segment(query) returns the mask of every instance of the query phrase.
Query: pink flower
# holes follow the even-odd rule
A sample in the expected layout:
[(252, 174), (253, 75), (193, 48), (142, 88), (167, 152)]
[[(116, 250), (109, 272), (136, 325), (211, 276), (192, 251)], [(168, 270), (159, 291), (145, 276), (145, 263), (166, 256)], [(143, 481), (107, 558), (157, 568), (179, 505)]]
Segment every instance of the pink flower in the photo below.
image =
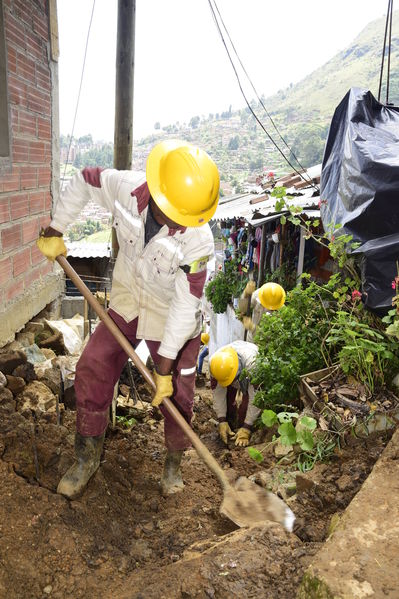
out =
[(391, 282), (392, 289), (394, 289), (395, 291), (396, 287), (396, 282), (395, 280)]
[(356, 301), (361, 299), (362, 295), (358, 290), (353, 290), (352, 295), (352, 301)]
[(268, 171), (267, 177), (272, 178), (274, 178), (274, 172), (270, 171), (269, 173)]
[(331, 242), (334, 242), (335, 241), (335, 237), (333, 234), (331, 237)]

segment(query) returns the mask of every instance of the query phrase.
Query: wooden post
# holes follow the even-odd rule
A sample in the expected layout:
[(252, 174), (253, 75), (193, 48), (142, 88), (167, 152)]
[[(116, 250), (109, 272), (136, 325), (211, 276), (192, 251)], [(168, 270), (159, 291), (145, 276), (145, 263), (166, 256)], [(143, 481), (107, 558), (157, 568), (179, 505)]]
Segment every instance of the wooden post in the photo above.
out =
[(84, 327), (83, 336), (85, 340), (89, 332), (89, 322), (88, 315), (89, 307), (88, 303), (86, 299), (84, 299)]
[(262, 226), (262, 234), (261, 241), (260, 256), (258, 268), (258, 275), (257, 288), (258, 288), (263, 284), (264, 278), (264, 262), (265, 258), (266, 238), (267, 234), (266, 231), (266, 227), (264, 223)]
[[(134, 78), (135, 21), (136, 0), (118, 0), (118, 15), (116, 61), (115, 106), (114, 151), (114, 168), (121, 170), (130, 170), (132, 165), (133, 137), (133, 114)], [(115, 232), (113, 227), (112, 232), (112, 257), (116, 258), (118, 251), (118, 245)]]

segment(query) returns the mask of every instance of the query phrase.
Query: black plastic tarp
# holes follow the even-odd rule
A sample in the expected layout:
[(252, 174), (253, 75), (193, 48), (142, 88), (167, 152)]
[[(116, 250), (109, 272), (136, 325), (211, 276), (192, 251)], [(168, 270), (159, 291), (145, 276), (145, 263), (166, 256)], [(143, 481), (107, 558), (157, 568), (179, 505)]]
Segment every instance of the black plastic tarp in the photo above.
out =
[(354, 253), (361, 255), (362, 290), (365, 305), (375, 312), (383, 313), (390, 308), (393, 295), (392, 282), (397, 274), (397, 262), (399, 258), (399, 108), (386, 106), (378, 102), (369, 91), (352, 87), (335, 110), (330, 128), (323, 159), (320, 188), (321, 213), (324, 229), (331, 232), (338, 223), (341, 227), (335, 234), (351, 234), (354, 241), (362, 244)]

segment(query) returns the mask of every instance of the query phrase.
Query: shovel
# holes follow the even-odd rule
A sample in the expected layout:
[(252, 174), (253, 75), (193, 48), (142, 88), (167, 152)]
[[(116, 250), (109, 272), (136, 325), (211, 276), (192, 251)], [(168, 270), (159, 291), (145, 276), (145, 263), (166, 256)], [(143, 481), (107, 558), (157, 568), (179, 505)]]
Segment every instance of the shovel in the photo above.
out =
[[(272, 521), (282, 524), (288, 531), (292, 531), (295, 518), (294, 514), (282, 500), (244, 477), (240, 477), (232, 487), (225, 473), (212, 455), (174, 405), (169, 398), (164, 398), (162, 404), (170, 415), (180, 427), (191, 442), (201, 459), (217, 478), (223, 490), (223, 501), (219, 512), (240, 527), (246, 527), (263, 524)], [(133, 362), (149, 385), (155, 390), (156, 386), (149, 371), (134, 350), (131, 344), (89, 290), (64, 256), (60, 255), (56, 259), (67, 275), (107, 327)]]

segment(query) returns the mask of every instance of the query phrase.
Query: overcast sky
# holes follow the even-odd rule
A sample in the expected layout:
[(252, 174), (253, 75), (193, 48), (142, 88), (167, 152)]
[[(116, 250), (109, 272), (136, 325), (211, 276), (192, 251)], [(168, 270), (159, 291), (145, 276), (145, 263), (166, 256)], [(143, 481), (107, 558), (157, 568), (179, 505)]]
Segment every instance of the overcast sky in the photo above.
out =
[[(224, 47), (217, 32), (207, 0), (136, 0), (135, 82), (134, 87), (134, 139), (153, 132), (156, 121), (164, 125), (187, 121), (193, 116), (221, 112), (232, 106), (234, 110), (245, 106)], [(217, 0), (217, 5), (237, 51), (259, 94), (270, 95), (292, 83), (298, 82), (347, 46), (369, 22), (386, 14), (388, 0)], [(95, 139), (113, 140), (114, 115), (117, 0), (96, 0), (88, 48), (85, 71), (74, 136), (91, 133)], [(60, 46), (59, 72), (60, 98), (60, 129), (63, 134), (71, 133), (93, 0), (57, 0)], [(381, 29), (381, 50), (385, 30)]]

